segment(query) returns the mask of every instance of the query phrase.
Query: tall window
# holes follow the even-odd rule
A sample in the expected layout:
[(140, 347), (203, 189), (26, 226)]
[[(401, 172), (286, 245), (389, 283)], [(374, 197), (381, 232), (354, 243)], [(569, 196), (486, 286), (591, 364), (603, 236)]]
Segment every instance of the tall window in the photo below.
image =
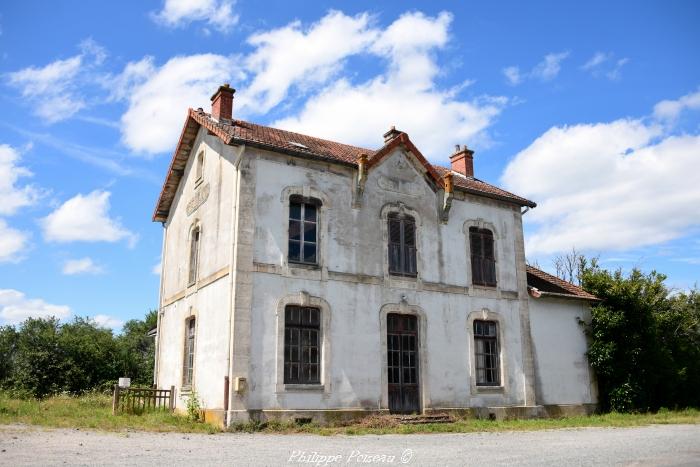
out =
[(318, 213), (321, 202), (315, 199), (306, 199), (296, 195), (290, 196), (289, 227), (288, 260), (291, 263), (309, 264), (314, 265), (318, 264)]
[(200, 227), (195, 227), (192, 231), (191, 235), (190, 250), (189, 264), (188, 285), (194, 284), (197, 278), (198, 261), (200, 238)]
[(284, 384), (320, 384), (320, 309), (311, 307), (303, 307), (290, 305), (285, 308), (285, 336), (284, 359)]
[(490, 230), (473, 227), (469, 228), (471, 257), (472, 279), (472, 283), (476, 285), (491, 286), (496, 286), (495, 256), (494, 251), (494, 239), (493, 234)]
[(476, 384), (482, 386), (500, 386), (499, 354), (498, 345), (497, 322), (493, 321), (474, 320), (474, 327), (475, 358), (476, 376)]
[(390, 213), (388, 216), (388, 238), (389, 273), (394, 275), (414, 277), (417, 275), (416, 258), (416, 232), (415, 221), (413, 217), (396, 213)]
[(203, 174), (204, 159), (205, 155), (204, 156), (204, 151), (200, 151), (198, 154), (196, 162), (196, 176), (195, 180), (199, 182), (202, 178)]
[(186, 321), (184, 355), (183, 370), (183, 386), (188, 387), (192, 385), (193, 378), (194, 356), (195, 334), (195, 318), (192, 318)]

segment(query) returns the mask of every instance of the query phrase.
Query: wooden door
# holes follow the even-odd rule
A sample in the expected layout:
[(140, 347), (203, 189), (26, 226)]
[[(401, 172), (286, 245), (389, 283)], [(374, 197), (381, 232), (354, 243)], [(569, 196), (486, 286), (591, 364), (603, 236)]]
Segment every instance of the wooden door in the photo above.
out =
[(391, 413), (420, 413), (419, 389), (418, 346), (417, 317), (411, 315), (389, 314), (387, 318), (387, 363), (389, 407)]

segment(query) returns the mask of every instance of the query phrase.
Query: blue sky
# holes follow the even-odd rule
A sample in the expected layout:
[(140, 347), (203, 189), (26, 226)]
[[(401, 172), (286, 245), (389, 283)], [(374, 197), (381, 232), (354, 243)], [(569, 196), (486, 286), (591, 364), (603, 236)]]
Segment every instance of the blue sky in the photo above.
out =
[(188, 106), (209, 108), (208, 98), (219, 83), (230, 82), (237, 90), (233, 113), (240, 118), (372, 148), (380, 147), (382, 133), (392, 124), (405, 131), (432, 162), (446, 164), (454, 144), (466, 144), (476, 150), (475, 176), (535, 200), (540, 206), (525, 215), (528, 258), (551, 270), (551, 256), (573, 248), (600, 257), (606, 267), (657, 269), (669, 275), (669, 285), (683, 290), (694, 286), (700, 275), (700, 62), (698, 58), (700, 4), (692, 1), (652, 2), (315, 2), (258, 2), (219, 0), (183, 0), (160, 2), (6, 2), (0, 10), (0, 323), (14, 323), (27, 316), (91, 316), (112, 328), (157, 306), (159, 277), (153, 272), (159, 261), (163, 228), (149, 220)]

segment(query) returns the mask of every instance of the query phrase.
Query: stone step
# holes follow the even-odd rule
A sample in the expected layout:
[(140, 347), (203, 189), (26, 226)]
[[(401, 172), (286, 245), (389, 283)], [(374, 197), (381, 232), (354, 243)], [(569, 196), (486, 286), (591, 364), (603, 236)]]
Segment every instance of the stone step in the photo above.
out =
[(394, 417), (399, 423), (406, 424), (418, 424), (441, 423), (449, 423), (454, 422), (454, 418), (449, 415), (445, 414), (433, 414), (429, 415), (398, 415)]

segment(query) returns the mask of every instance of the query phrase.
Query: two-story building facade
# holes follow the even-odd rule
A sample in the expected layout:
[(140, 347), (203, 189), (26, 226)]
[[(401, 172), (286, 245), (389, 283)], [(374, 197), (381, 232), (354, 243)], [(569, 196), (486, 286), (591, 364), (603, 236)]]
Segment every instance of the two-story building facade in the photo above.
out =
[(327, 420), (376, 413), (473, 412), (480, 415), (539, 415), (554, 410), (589, 410), (596, 402), (595, 383), (586, 358), (586, 340), (580, 322), (588, 320), (591, 294), (525, 264), (522, 215), (536, 204), (474, 178), (472, 150), (458, 145), (448, 168), (431, 165), (405, 133), (391, 128), (378, 150), (364, 149), (232, 119), (234, 89), (224, 85), (214, 94), (211, 113), (190, 109), (153, 216), (164, 228), (155, 381), (159, 387), (177, 387), (179, 408), (194, 390), (209, 418), (225, 421), (278, 418)]

